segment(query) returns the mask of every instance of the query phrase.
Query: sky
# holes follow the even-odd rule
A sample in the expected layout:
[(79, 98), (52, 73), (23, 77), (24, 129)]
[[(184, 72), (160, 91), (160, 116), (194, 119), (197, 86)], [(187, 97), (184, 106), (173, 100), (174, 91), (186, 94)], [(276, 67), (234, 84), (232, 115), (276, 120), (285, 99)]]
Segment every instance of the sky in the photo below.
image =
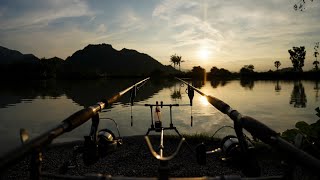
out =
[(288, 50), (295, 46), (305, 46), (307, 53), (304, 70), (312, 69), (314, 47), (315, 43), (320, 41), (320, 0), (307, 1), (304, 12), (294, 10), (293, 5), (300, 0), (230, 0), (226, 1), (202, 0), (89, 0), (0, 0), (0, 45), (12, 49), (17, 50), (25, 54), (33, 54), (40, 58), (57, 56), (64, 59), (71, 55), (76, 51), (82, 49), (89, 44), (99, 44), (103, 43), (110, 44), (117, 50), (124, 48), (133, 49), (151, 56), (165, 65), (170, 65), (170, 56), (174, 54), (180, 55), (184, 61), (181, 65), (182, 70), (189, 70), (194, 66), (203, 66), (208, 72), (212, 66), (228, 69), (232, 71), (239, 71), (242, 66), (250, 64), (254, 65), (256, 71), (275, 70), (274, 61), (279, 60), (282, 64), (279, 68), (291, 67)]

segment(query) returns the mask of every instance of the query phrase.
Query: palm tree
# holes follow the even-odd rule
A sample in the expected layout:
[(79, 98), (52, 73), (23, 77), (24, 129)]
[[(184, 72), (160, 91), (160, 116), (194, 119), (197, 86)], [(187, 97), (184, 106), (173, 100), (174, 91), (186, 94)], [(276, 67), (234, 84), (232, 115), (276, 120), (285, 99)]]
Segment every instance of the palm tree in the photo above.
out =
[(186, 62), (182, 60), (181, 61), (181, 56), (179, 56), (179, 60), (177, 64), (179, 65), (179, 72), (180, 70), (180, 66), (182, 62)]
[(175, 69), (176, 63), (176, 53), (174, 56), (173, 54), (170, 58), (171, 65), (172, 63)]
[(278, 72), (278, 69), (281, 65), (280, 61), (275, 61), (274, 64), (277, 69)]
[(175, 54), (170, 57), (170, 62), (173, 63), (175, 69), (176, 64), (177, 65), (179, 65), (179, 69), (180, 71), (180, 66), (181, 62), (185, 62), (181, 60), (182, 57)]

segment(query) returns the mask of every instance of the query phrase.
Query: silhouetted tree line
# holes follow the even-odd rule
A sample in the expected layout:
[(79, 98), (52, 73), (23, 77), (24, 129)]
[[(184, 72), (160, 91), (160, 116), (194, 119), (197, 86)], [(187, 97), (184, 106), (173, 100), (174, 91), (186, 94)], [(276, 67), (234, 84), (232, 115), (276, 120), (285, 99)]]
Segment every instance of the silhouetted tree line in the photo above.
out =
[(274, 71), (270, 70), (266, 72), (258, 72), (254, 71), (254, 66), (252, 65), (246, 65), (241, 68), (239, 72), (231, 72), (228, 70), (223, 68), (219, 69), (219, 68), (215, 66), (211, 68), (211, 69), (207, 74), (205, 70), (205, 69), (200, 66), (194, 66), (191, 71), (190, 71), (183, 73), (178, 74), (182, 77), (197, 79), (220, 80), (245, 79), (258, 80), (280, 80), (278, 79), (287, 80), (306, 79), (315, 80), (320, 79), (320, 71), (311, 70), (311, 71), (302, 72), (293, 70), (293, 68), (286, 68), (282, 70), (278, 70)]
[(185, 73), (181, 73), (180, 76), (186, 77), (194, 79), (201, 80), (206, 79), (206, 70), (200, 66), (194, 66), (191, 71), (189, 71)]
[(13, 79), (69, 79), (92, 79), (102, 77), (100, 73), (94, 69), (87, 68), (85, 71), (79, 71), (79, 69), (70, 67), (65, 61), (55, 57), (50, 59), (42, 58), (37, 62), (31, 63), (19, 63), (0, 65), (0, 75), (2, 78)]
[(235, 73), (231, 73), (231, 72), (223, 68), (220, 69), (215, 66), (213, 67), (212, 67), (208, 73), (208, 78), (211, 79), (230, 79), (235, 78), (237, 77)]
[(318, 66), (319, 62), (317, 58), (319, 54), (318, 50), (319, 46), (319, 42), (315, 42), (314, 51), (313, 55), (315, 59), (312, 64), (315, 66), (312, 70), (303, 73), (303, 69), (306, 53), (304, 45), (299, 47), (294, 47), (288, 50), (292, 64), (292, 68), (286, 68), (279, 70), (280, 65), (281, 67), (281, 62), (278, 60), (274, 62), (274, 66), (276, 67), (276, 71), (270, 70), (266, 72), (254, 72), (254, 65), (250, 64), (249, 65), (245, 65), (240, 69), (239, 73), (235, 72), (231, 72), (223, 68), (220, 69), (214, 66), (207, 75), (209, 79), (234, 79), (238, 78), (245, 79), (254, 79), (252, 80), (258, 79), (265, 80), (282, 79), (286, 80), (297, 79), (320, 79), (320, 72)]
[(59, 58), (55, 57), (50, 59), (42, 58), (39, 60), (32, 62), (20, 62), (8, 64), (1, 64), (0, 67), (0, 74), (2, 78), (15, 79), (48, 79), (59, 78), (63, 75), (64, 67), (64, 60), (63, 60)]
[[(315, 57), (314, 65), (314, 69), (303, 73), (303, 69), (306, 52), (304, 46), (294, 47), (288, 50), (292, 64), (292, 68), (288, 68), (278, 69), (281, 65), (280, 60), (274, 61), (275, 71), (270, 70), (266, 72), (255, 72), (255, 67), (251, 64), (245, 65), (237, 72), (231, 72), (226, 69), (213, 66), (208, 73), (202, 66), (194, 66), (189, 72), (182, 72), (177, 70), (170, 66), (164, 66), (153, 58), (145, 54), (132, 50), (124, 49), (120, 51), (113, 49), (111, 45), (104, 44), (98, 45), (89, 45), (82, 50), (76, 52), (65, 60), (56, 57), (48, 59), (44, 58), (39, 59), (32, 55), (26, 55), (18, 54), (21, 58), (10, 63), (5, 61), (0, 66), (0, 78), (37, 79), (94, 79), (104, 77), (135, 77), (148, 76), (157, 77), (174, 76), (178, 75), (183, 77), (187, 77), (195, 79), (204, 79), (215, 80), (219, 79), (223, 80), (236, 79), (260, 79), (264, 80), (281, 79), (320, 79), (320, 72), (318, 67), (319, 61), (317, 60), (318, 54), (319, 42), (315, 43), (313, 56)], [(170, 57), (170, 62), (180, 67), (181, 62), (183, 62), (182, 57), (175, 54)], [(12, 50), (1, 48), (4, 52)]]
[(56, 57), (48, 59), (42, 58), (37, 60), (33, 62), (19, 62), (7, 64), (0, 64), (0, 77), (3, 79), (35, 79), (39, 80), (44, 79), (96, 79), (106, 77), (147, 77), (145, 76), (159, 77), (170, 76), (171, 73), (166, 72), (167, 67), (165, 66), (157, 68), (157, 67), (150, 71), (150, 66), (142, 67), (147, 70), (138, 70), (139, 73), (129, 72), (127, 71), (127, 67), (112, 67), (116, 69), (117, 74), (112, 74), (114, 70), (110, 73), (110, 71), (102, 69), (98, 66), (83, 65), (75, 64), (71, 63)]
[(41, 74), (41, 68), (40, 64), (36, 63), (37, 64), (29, 63), (15, 63), (13, 64), (9, 64), (1, 65), (0, 68), (0, 77), (2, 77), (4, 79), (20, 78), (25, 79), (39, 79), (39, 78)]

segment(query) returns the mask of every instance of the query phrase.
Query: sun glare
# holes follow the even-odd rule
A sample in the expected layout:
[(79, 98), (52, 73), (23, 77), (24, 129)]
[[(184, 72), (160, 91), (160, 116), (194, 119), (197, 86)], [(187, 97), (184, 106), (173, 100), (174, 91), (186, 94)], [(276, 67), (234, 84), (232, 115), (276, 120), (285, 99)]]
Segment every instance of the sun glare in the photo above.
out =
[(210, 104), (209, 103), (206, 97), (205, 96), (201, 96), (200, 99), (201, 104), (206, 106)]
[(204, 60), (207, 60), (209, 58), (210, 52), (207, 50), (209, 49), (203, 48), (199, 50), (198, 53), (199, 57)]

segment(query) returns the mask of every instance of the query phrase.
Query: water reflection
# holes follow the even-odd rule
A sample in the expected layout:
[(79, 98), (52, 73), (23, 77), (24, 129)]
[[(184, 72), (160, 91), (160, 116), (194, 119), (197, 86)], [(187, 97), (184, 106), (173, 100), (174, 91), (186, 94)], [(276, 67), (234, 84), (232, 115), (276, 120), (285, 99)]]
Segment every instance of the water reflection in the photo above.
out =
[(49, 97), (53, 99), (57, 98), (63, 95), (64, 94), (62, 89), (56, 84), (56, 81), (18, 81), (12, 82), (8, 81), (4, 81), (3, 83), (2, 81), (2, 86), (0, 89), (0, 108), (5, 108), (9, 106), (23, 102), (32, 102), (36, 97), (40, 97), (43, 99), (47, 97)]
[(281, 90), (281, 85), (279, 84), (279, 80), (277, 80), (276, 83), (275, 88), (275, 92), (278, 92), (278, 94)]
[[(78, 104), (82, 106), (87, 107), (98, 102), (103, 98), (108, 99), (116, 93), (135, 83), (137, 81), (130, 79), (120, 79), (122, 80), (115, 79), (105, 81), (91, 81), (69, 82), (68, 84), (64, 84), (65, 90), (66, 95), (71, 99)], [(147, 83), (140, 88), (135, 99), (138, 102), (144, 100), (152, 96), (159, 91), (165, 87), (155, 83)], [(130, 99), (130, 93), (126, 93), (119, 101), (119, 103), (128, 103)]]
[(174, 85), (173, 91), (170, 96), (172, 100), (173, 99), (175, 101), (180, 100), (182, 99), (181, 90), (181, 88), (183, 84), (177, 83)]
[(314, 88), (315, 92), (315, 101), (317, 102), (319, 98), (319, 91), (320, 87), (319, 84), (319, 80), (317, 80), (316, 79)]
[[(0, 148), (0, 153), (8, 148), (13, 147), (14, 143), (20, 144), (18, 133), (19, 128), (23, 127), (29, 130), (33, 133), (33, 137), (41, 133), (46, 129), (54, 126), (72, 113), (81, 109), (85, 106), (89, 106), (101, 100), (101, 98), (112, 95), (137, 81), (133, 79), (101, 79), (103, 80), (79, 81), (46, 81), (24, 82), (5, 84), (0, 89), (0, 133), (4, 135), (0, 139), (0, 144), (8, 144), (8, 147), (4, 147)], [(269, 126), (280, 132), (293, 127), (297, 121), (305, 121), (309, 123), (314, 123), (314, 108), (319, 106), (318, 102), (313, 101), (317, 97), (320, 86), (319, 81), (283, 81), (279, 82), (273, 81), (236, 81), (212, 81), (205, 85), (204, 81), (193, 82), (194, 86), (200, 87), (207, 93), (227, 102), (242, 113), (260, 119)], [(194, 101), (194, 107), (182, 106), (174, 109), (173, 113), (174, 121), (181, 132), (186, 133), (213, 132), (221, 126), (231, 124), (230, 120), (206, 103), (205, 99), (200, 99), (201, 96), (195, 93)], [(126, 105), (129, 101), (129, 93), (121, 101), (113, 106), (112, 110), (101, 114), (101, 117), (108, 117), (116, 120), (120, 128), (121, 134), (126, 136), (144, 134), (150, 123), (150, 109), (143, 106), (133, 106), (133, 116), (134, 126), (130, 127), (130, 108)], [(136, 102), (143, 101), (147, 103), (154, 103), (162, 99), (165, 103), (170, 103), (189, 104), (189, 99), (185, 92), (186, 86), (182, 87), (179, 82), (160, 79), (156, 81), (150, 81), (138, 91)], [(88, 133), (91, 123), (87, 123), (62, 138), (70, 140), (83, 137), (83, 135)], [(162, 111), (164, 122), (168, 122), (169, 112), (165, 107)], [(101, 127), (114, 127), (114, 123), (107, 121), (101, 121)], [(307, 92), (311, 93), (308, 98), (308, 107), (298, 111), (294, 107), (306, 107), (307, 100), (306, 95)], [(190, 127), (190, 113), (192, 108), (193, 119), (193, 128)], [(274, 88), (281, 90), (281, 94), (275, 96)], [(239, 84), (245, 88), (238, 88)], [(291, 94), (289, 105), (288, 98)], [(249, 91), (254, 87), (254, 91)]]
[(243, 78), (241, 79), (240, 80), (240, 85), (246, 89), (252, 90), (254, 86), (254, 80), (250, 79), (247, 79)]
[[(103, 98), (108, 98), (132, 84), (138, 81), (134, 79), (109, 79), (107, 80), (69, 81), (41, 81), (19, 82), (5, 82), (0, 90), (0, 108), (6, 108), (15, 104), (32, 102), (35, 98), (48, 99), (55, 99), (65, 95), (75, 103), (83, 107), (87, 107), (99, 101)], [(181, 101), (185, 88), (182, 88), (181, 84), (174, 81), (159, 79), (161, 80), (154, 80), (146, 84), (137, 94), (136, 101), (138, 102), (152, 97), (164, 88), (172, 87), (170, 94), (171, 99), (175, 101)], [(306, 107), (307, 99), (305, 89), (303, 83), (300, 81), (294, 81), (290, 99), (290, 104), (297, 108), (302, 108)], [(252, 90), (255, 84), (254, 80), (244, 79), (240, 79), (240, 85), (246, 90)], [(231, 81), (214, 80), (216, 81), (210, 81), (211, 88), (216, 88), (223, 87), (230, 83)], [(320, 80), (312, 82), (315, 95), (315, 101), (318, 102), (319, 100)], [(274, 88), (277, 93), (286, 90), (282, 90), (281, 81), (275, 81)], [(206, 81), (192, 81), (193, 85), (198, 88), (204, 87)], [(129, 102), (129, 94), (126, 94), (119, 102), (123, 104)], [(286, 82), (282, 85), (286, 86)]]
[[(131, 79), (111, 79), (105, 80), (92, 80), (70, 81), (41, 81), (19, 82), (12, 83), (6, 81), (0, 90), (0, 108), (5, 108), (8, 106), (17, 104), (26, 101), (30, 102), (37, 98), (44, 99), (48, 98), (51, 99), (55, 99), (61, 97), (62, 95), (66, 95), (68, 99), (71, 99), (77, 104), (84, 107), (87, 107), (96, 103), (102, 100), (102, 98), (109, 98), (118, 92), (137, 82), (139, 80)], [(170, 87), (175, 83), (170, 81), (166, 82), (156, 82), (152, 81), (151, 83), (146, 83), (146, 85), (141, 87), (141, 89), (137, 93), (136, 101), (142, 101), (151, 97), (162, 89), (166, 87)], [(129, 93), (128, 93), (120, 99), (119, 103), (128, 103), (130, 98), (129, 97)], [(139, 92), (143, 91), (143, 93)]]
[(295, 80), (294, 85), (291, 95), (290, 104), (293, 104), (295, 108), (304, 108), (306, 107), (307, 99), (305, 92), (304, 86), (303, 85), (301, 81), (296, 81)]
[(229, 81), (221, 80), (214, 80), (210, 81), (210, 83), (213, 89), (214, 88), (218, 88), (218, 86), (219, 86), (223, 87), (229, 83)]
[(206, 81), (199, 80), (197, 81), (192, 81), (192, 85), (197, 88), (200, 88), (204, 86), (206, 82)]

